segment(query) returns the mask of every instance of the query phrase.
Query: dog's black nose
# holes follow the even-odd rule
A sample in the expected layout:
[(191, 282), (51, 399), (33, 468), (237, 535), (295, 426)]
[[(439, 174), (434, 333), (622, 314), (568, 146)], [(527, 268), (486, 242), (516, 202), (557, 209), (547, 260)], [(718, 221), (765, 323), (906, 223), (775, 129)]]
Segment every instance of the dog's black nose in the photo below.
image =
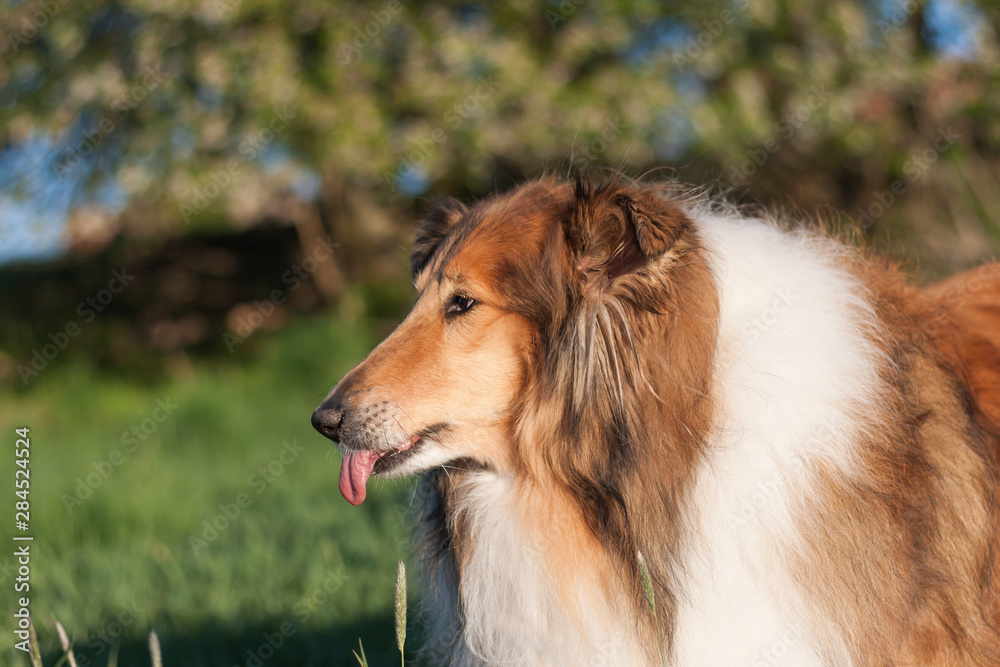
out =
[(344, 410), (340, 408), (326, 408), (322, 407), (316, 409), (312, 415), (311, 422), (314, 428), (323, 435), (335, 442), (339, 443), (340, 439), (340, 431), (344, 417)]

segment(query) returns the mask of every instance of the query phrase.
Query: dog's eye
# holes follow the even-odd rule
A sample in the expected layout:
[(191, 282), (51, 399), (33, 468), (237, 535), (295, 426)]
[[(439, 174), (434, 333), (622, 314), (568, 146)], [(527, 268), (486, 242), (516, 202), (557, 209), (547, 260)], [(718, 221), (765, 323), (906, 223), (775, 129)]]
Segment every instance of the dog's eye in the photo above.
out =
[(472, 309), (476, 302), (470, 297), (459, 294), (452, 297), (446, 308), (446, 314), (451, 315), (461, 314), (467, 312)]

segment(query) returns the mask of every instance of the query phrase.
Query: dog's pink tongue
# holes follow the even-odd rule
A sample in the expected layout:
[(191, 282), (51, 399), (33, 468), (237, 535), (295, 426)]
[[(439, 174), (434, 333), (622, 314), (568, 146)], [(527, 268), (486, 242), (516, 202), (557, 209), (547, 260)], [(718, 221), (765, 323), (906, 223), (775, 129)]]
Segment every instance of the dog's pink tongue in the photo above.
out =
[(343, 458), (342, 467), (339, 480), (339, 487), (342, 494), (352, 505), (360, 505), (366, 497), (366, 484), (372, 473), (374, 464), (379, 459), (378, 455), (370, 451), (346, 453)]

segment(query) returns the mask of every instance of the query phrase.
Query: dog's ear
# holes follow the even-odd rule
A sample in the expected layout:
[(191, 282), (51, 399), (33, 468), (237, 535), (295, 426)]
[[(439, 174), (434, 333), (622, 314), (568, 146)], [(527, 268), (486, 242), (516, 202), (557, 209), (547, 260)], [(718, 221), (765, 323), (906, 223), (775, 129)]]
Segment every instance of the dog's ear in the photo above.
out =
[(414, 278), (427, 266), (437, 250), (441, 242), (455, 223), (466, 213), (467, 207), (455, 198), (444, 198), (435, 201), (434, 205), (423, 221), (416, 229), (414, 242), (410, 255), (411, 273)]
[(620, 277), (634, 272), (671, 249), (692, 222), (679, 207), (652, 190), (612, 184), (595, 187), (583, 181), (577, 181), (572, 210), (567, 222), (566, 235), (577, 270), (587, 286), (607, 286)]

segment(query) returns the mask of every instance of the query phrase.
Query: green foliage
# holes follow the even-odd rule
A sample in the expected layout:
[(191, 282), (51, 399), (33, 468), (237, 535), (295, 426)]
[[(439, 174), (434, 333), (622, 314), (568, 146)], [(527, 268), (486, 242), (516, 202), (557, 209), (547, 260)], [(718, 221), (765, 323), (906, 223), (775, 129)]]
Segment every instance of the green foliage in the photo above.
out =
[[(351, 235), (332, 225), (337, 201), (366, 192), (395, 207), (404, 202), (396, 178), (429, 182), (431, 192), (478, 195), (530, 173), (619, 169), (633, 176), (664, 165), (680, 165), (689, 182), (721, 182), (771, 204), (792, 201), (808, 210), (833, 205), (858, 217), (898, 178), (915, 194), (885, 217), (872, 215), (876, 228), (905, 224), (928, 247), (936, 230), (978, 242), (966, 255), (996, 247), (996, 161), (1000, 132), (998, 10), (987, 0), (958, 3), (975, 18), (964, 51), (954, 56), (937, 45), (928, 3), (839, 0), (686, 1), (664, 5), (642, 1), (530, 2), (491, 4), (237, 0), (168, 3), (137, 0), (126, 3), (21, 3), (0, 19), (7, 42), (0, 63), (0, 95), (14, 103), (0, 105), (0, 146), (16, 146), (43, 132), (62, 143), (58, 168), (87, 142), (96, 144), (71, 175), (85, 174), (93, 186), (115, 181), (130, 200), (122, 223), (147, 233), (254, 222), (275, 208), (267, 195), (290, 187), (303, 167), (319, 177), (326, 222), (343, 242)], [(914, 162), (944, 129), (956, 133), (959, 145), (931, 169), (914, 169)], [(362, 227), (379, 228), (373, 216), (354, 210), (347, 217), (365, 217)]]

